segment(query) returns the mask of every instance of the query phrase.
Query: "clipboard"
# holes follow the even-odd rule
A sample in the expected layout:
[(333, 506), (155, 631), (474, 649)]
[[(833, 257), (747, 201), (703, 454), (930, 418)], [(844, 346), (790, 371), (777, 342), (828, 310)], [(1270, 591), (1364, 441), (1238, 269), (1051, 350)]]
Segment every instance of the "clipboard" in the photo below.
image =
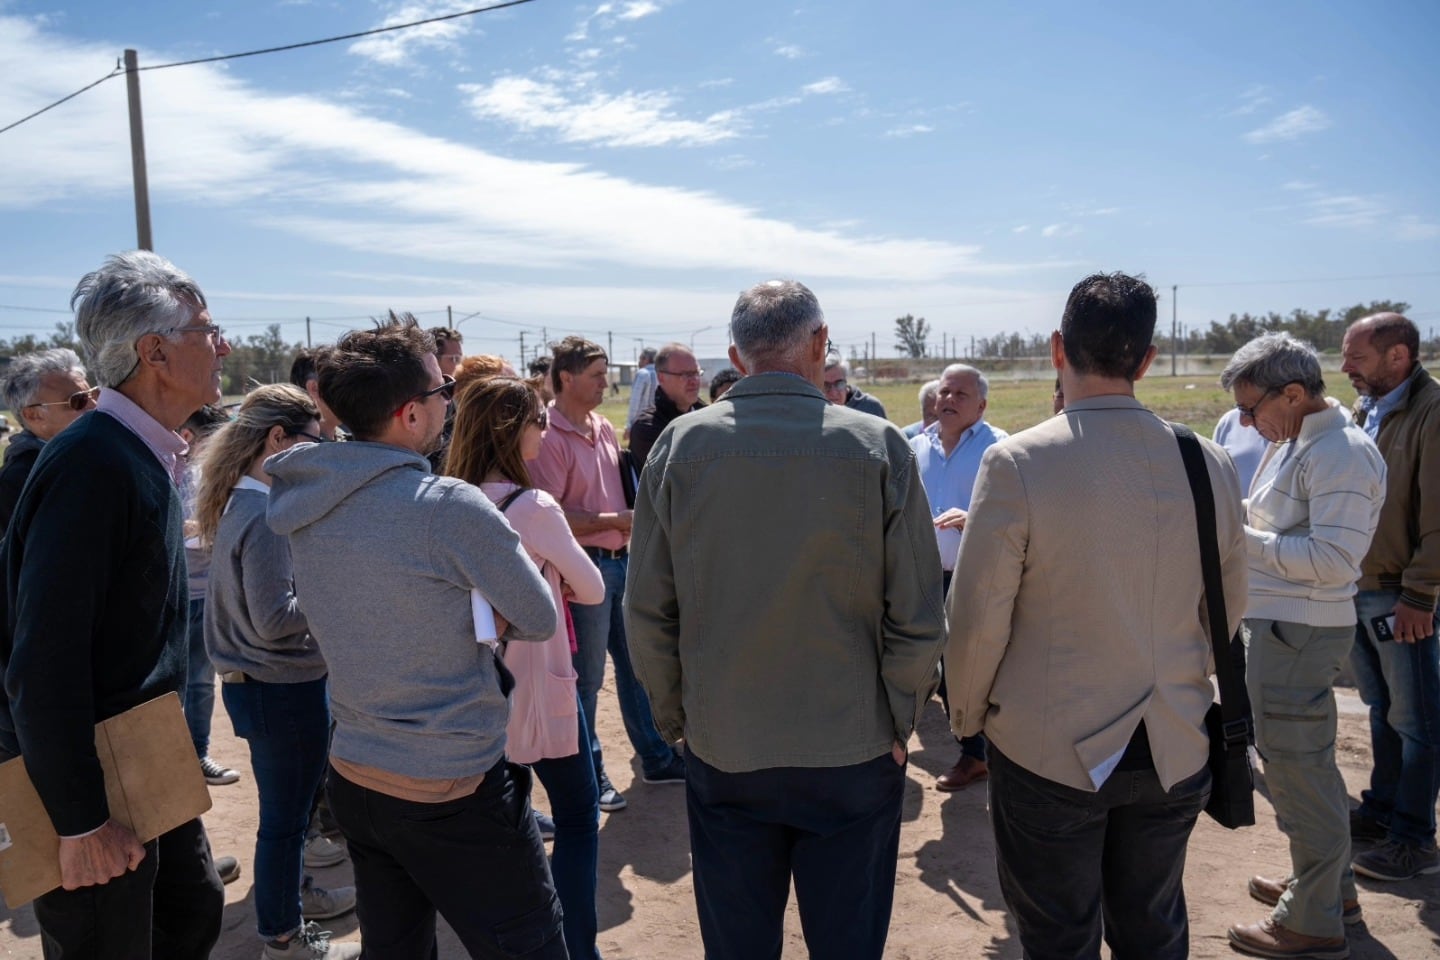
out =
[[(211, 801), (184, 719), (178, 694), (172, 692), (108, 719), (96, 726), (96, 749), (104, 774), (111, 819), (131, 829), (143, 844), (211, 809)], [(59, 838), (29, 778), (22, 757), (0, 764), (0, 892), (11, 911), (60, 886), (61, 878), (58, 860)]]

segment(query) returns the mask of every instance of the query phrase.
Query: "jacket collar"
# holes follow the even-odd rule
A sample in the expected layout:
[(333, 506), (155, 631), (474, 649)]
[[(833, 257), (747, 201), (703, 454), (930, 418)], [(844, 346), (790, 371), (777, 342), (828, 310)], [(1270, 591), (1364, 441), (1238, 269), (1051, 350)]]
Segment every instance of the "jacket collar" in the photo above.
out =
[(827, 397), (814, 384), (799, 375), (782, 372), (766, 372), (746, 376), (734, 384), (720, 400), (739, 399), (752, 396), (783, 395), (803, 396), (828, 403)]

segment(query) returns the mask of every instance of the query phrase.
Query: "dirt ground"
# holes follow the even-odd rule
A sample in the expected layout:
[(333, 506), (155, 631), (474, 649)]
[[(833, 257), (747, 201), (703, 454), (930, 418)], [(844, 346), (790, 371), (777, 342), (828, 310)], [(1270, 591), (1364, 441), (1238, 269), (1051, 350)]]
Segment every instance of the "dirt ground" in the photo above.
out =
[[(893, 916), (886, 956), (895, 960), (942, 958), (1020, 958), (1020, 947), (999, 893), (983, 785), (952, 795), (933, 790), (934, 778), (953, 763), (957, 752), (937, 701), (931, 707), (911, 748)], [(630, 801), (627, 810), (602, 816), (599, 887), (600, 947), (607, 960), (697, 960), (703, 956), (693, 902), (683, 788), (642, 784), (630, 754), (610, 685), (601, 694), (600, 728), (613, 780)], [(1236, 832), (1223, 830), (1203, 815), (1190, 844), (1186, 875), (1193, 957), (1233, 957), (1224, 932), (1231, 923), (1258, 921), (1267, 909), (1249, 899), (1244, 889), (1251, 874), (1283, 875), (1289, 865), (1285, 840), (1277, 830), (1261, 779), (1257, 826)], [(238, 784), (211, 789), (215, 807), (205, 818), (215, 852), (240, 857), (243, 876), (228, 887), (223, 937), (213, 955), (218, 960), (252, 960), (259, 952), (252, 909), (253, 847), (257, 808), (245, 743), (235, 739), (218, 698), (212, 755), (246, 773)], [(1349, 933), (1352, 956), (1358, 960), (1417, 960), (1440, 957), (1440, 874), (1405, 883), (1381, 884), (1360, 879), (1365, 923)], [(1354, 692), (1342, 690), (1339, 757), (1352, 797), (1357, 797), (1369, 774), (1368, 724)], [(0, 957), (40, 958), (38, 930), (28, 907), (11, 912), (0, 906)], [(806, 955), (793, 900), (786, 923), (785, 957), (797, 959)], [(354, 915), (327, 922), (338, 940), (359, 939)], [(349, 883), (349, 864), (314, 872), (322, 886)], [(461, 958), (465, 956), (449, 929), (442, 929), (440, 957)], [(547, 806), (542, 790), (537, 789), (536, 806)]]

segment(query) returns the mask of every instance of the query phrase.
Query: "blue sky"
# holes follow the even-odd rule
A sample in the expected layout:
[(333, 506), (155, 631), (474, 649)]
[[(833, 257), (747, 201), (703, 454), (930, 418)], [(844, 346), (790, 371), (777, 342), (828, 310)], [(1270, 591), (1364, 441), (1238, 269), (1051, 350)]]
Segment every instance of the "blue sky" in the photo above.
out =
[[(1440, 326), (1440, 71), (1433, 53), (1440, 8), (1435, 2), (1153, 4), (652, 0), (535, 3), (370, 39), (142, 75), (155, 246), (201, 282), (217, 320), (243, 337), (279, 321), (288, 340), (304, 340), (307, 314), (317, 343), (392, 307), (441, 323), (450, 305), (472, 352), (505, 352), (574, 330), (614, 344), (615, 359), (629, 359), (639, 344), (693, 339), (701, 355), (721, 354), (735, 292), (763, 278), (793, 276), (816, 290), (838, 343), (857, 347), (876, 333), (882, 356), (891, 352), (893, 317), (914, 312), (951, 337), (1053, 329), (1071, 283), (1095, 269), (1143, 272), (1166, 294), (1177, 284), (1179, 322), (1193, 328), (1235, 312), (1332, 307), (1381, 297), (1408, 301), (1422, 330)], [(0, 212), (6, 229), (0, 273), (0, 336), (48, 331), (64, 313), (74, 282), (108, 253), (135, 245), (123, 76), (0, 136)], [(142, 66), (315, 39), (471, 8), (472, 0), (109, 3), (0, 0), (0, 126), (105, 75), (126, 47), (137, 48)]]

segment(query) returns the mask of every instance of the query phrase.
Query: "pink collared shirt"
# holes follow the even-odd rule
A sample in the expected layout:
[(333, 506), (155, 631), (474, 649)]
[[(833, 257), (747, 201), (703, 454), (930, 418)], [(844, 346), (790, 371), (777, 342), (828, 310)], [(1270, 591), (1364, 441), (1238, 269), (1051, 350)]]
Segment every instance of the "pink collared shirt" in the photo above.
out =
[[(536, 486), (551, 494), (564, 509), (596, 513), (619, 513), (627, 510), (619, 470), (619, 444), (614, 431), (608, 420), (593, 411), (587, 415), (593, 439), (589, 439), (564, 417), (553, 403), (548, 408), (549, 425), (543, 436), (539, 456), (529, 467), (532, 479)], [(628, 535), (617, 530), (606, 530), (576, 537), (581, 545), (617, 550), (627, 545)]]
[(120, 422), (139, 438), (155, 456), (170, 475), (177, 488), (182, 484), (186, 468), (185, 457), (189, 449), (188, 444), (175, 432), (164, 427), (143, 409), (117, 390), (105, 387), (100, 393), (96, 408), (97, 412), (107, 414)]

